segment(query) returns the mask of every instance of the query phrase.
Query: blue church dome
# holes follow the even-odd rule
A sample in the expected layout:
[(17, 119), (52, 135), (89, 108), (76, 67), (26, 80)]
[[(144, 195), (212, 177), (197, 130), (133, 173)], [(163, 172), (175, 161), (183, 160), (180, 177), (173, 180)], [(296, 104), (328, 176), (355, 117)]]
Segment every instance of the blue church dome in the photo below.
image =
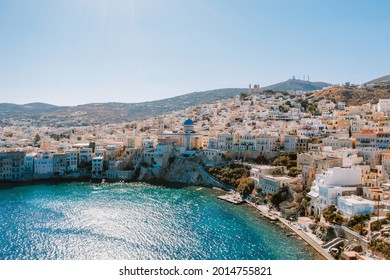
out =
[(191, 119), (187, 119), (184, 123), (184, 125), (194, 125), (194, 123)]

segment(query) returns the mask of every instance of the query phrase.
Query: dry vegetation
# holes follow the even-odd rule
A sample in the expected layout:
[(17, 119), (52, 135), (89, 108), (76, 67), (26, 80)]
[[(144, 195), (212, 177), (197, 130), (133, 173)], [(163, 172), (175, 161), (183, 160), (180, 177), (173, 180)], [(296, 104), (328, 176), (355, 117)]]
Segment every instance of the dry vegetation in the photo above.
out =
[(367, 103), (378, 103), (378, 99), (385, 99), (390, 98), (390, 89), (370, 88), (352, 88), (334, 87), (330, 88), (315, 92), (311, 97), (318, 99), (328, 99), (333, 100), (337, 102), (345, 102), (347, 106), (354, 106), (361, 105)]

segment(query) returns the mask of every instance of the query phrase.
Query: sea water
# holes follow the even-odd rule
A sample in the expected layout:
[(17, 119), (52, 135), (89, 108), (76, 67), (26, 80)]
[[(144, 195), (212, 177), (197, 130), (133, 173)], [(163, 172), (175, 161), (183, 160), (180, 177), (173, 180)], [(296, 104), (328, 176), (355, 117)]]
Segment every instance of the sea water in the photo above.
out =
[(222, 192), (215, 190), (196, 186), (180, 187), (169, 187), (152, 185), (144, 183), (132, 183), (98, 184), (74, 182), (57, 184), (36, 184), (5, 189), (0, 188), (0, 259), (39, 260), (47, 259), (60, 260), (106, 260), (123, 259), (150, 260), (217, 260), (234, 259), (238, 260), (255, 259), (263, 260), (274, 259), (291, 260), (320, 258), (316, 252), (301, 240), (286, 235), (286, 231), (259, 216), (255, 209), (247, 205), (234, 205), (216, 198)]

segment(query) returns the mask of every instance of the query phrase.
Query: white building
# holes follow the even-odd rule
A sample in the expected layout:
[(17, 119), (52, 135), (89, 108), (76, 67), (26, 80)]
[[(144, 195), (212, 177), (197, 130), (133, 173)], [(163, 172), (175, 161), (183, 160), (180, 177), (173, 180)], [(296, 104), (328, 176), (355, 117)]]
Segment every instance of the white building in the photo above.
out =
[(355, 195), (351, 195), (353, 196), (343, 196), (338, 199), (338, 201), (337, 206), (343, 216), (351, 217), (358, 214), (366, 214), (373, 213), (374, 211), (374, 207), (375, 203), (374, 202)]
[(83, 148), (79, 150), (79, 160), (80, 164), (82, 162), (91, 162), (92, 160), (92, 153), (93, 155), (92, 150), (93, 152), (92, 148)]
[(345, 106), (346, 106), (345, 102), (338, 102), (338, 103), (337, 107), (338, 105), (338, 110), (343, 111), (341, 110), (345, 110)]
[(318, 102), (317, 107), (317, 108), (320, 113), (324, 112), (328, 112), (334, 109), (336, 105), (330, 100), (322, 100)]
[(266, 134), (261, 134), (255, 138), (255, 150), (258, 151), (263, 152), (274, 151), (276, 148), (276, 137)]
[(53, 160), (53, 156), (54, 152), (52, 151), (39, 151), (36, 158), (34, 160), (34, 174), (43, 175), (52, 175), (54, 171)]
[(209, 137), (208, 140), (208, 149), (217, 149), (217, 145), (218, 147), (217, 142), (218, 144), (217, 138), (213, 137)]
[(379, 101), (377, 105), (377, 111), (380, 112), (389, 113), (390, 111), (390, 99), (379, 99)]
[(78, 167), (77, 165), (78, 161), (78, 155), (77, 150), (70, 150), (65, 152), (66, 156), (66, 167), (67, 171), (76, 171)]
[(149, 139), (146, 139), (142, 140), (142, 148), (145, 149), (153, 149), (154, 147), (154, 141)]
[(283, 176), (263, 175), (261, 177), (260, 175), (259, 185), (260, 189), (264, 192), (271, 195), (280, 191), (285, 188), (287, 188), (289, 183), (297, 180), (298, 179), (294, 178)]
[(255, 187), (259, 187), (260, 189), (260, 182), (261, 178), (267, 175), (272, 175), (273, 172), (277, 170), (280, 170), (280, 173), (283, 174), (286, 172), (286, 167), (284, 166), (278, 166), (260, 165), (251, 165), (250, 176), (254, 181), (255, 185)]
[(66, 168), (67, 159), (67, 155), (65, 154), (60, 153), (57, 153), (53, 154), (53, 174), (56, 176), (61, 176), (65, 174), (67, 167)]
[(291, 152), (296, 152), (297, 150), (298, 136), (294, 135), (285, 135), (284, 140), (284, 151)]
[(116, 156), (117, 156), (117, 152), (118, 148), (116, 145), (107, 145), (105, 149), (105, 157), (109, 159), (110, 160), (115, 160)]
[(255, 137), (249, 134), (245, 134), (244, 136), (239, 139), (238, 148), (238, 150), (244, 151), (249, 150), (255, 150), (256, 148), (256, 141)]
[(310, 191), (307, 195), (311, 198), (311, 205), (312, 209), (317, 215), (326, 208), (331, 205), (337, 205), (339, 197), (344, 196), (350, 195), (355, 193), (357, 189), (356, 187), (361, 184), (362, 176), (361, 174), (362, 172), (360, 168), (346, 168), (334, 167), (336, 168), (331, 168), (321, 174), (317, 174)]
[(322, 140), (323, 145), (326, 146), (332, 147), (332, 149), (351, 148), (352, 148), (352, 140), (351, 138), (343, 137), (338, 137), (338, 135), (334, 135), (323, 139)]
[(223, 158), (223, 154), (221, 151), (214, 149), (203, 149), (201, 152), (207, 159), (206, 165), (211, 166), (212, 166), (221, 162)]
[(0, 180), (22, 180), (25, 178), (24, 161), (25, 156), (25, 152), (0, 152)]
[(352, 166), (361, 164), (363, 161), (363, 157), (359, 157), (358, 155), (359, 151), (356, 149), (345, 148), (341, 148), (336, 150), (333, 150), (331, 146), (327, 146), (323, 148), (323, 150), (322, 155), (327, 156), (329, 156), (342, 159), (342, 167), (350, 167)]
[(92, 178), (102, 178), (103, 176), (103, 168), (104, 158), (102, 157), (93, 157), (92, 160)]
[(34, 170), (34, 159), (36, 155), (36, 154), (31, 153), (33, 154), (27, 154), (24, 158), (24, 169), (26, 174), (26, 178), (31, 178), (33, 176)]
[(233, 144), (233, 136), (230, 134), (219, 134), (218, 137), (218, 149), (221, 150), (232, 150)]
[(105, 157), (105, 149), (103, 148), (99, 148), (95, 149), (95, 157)]

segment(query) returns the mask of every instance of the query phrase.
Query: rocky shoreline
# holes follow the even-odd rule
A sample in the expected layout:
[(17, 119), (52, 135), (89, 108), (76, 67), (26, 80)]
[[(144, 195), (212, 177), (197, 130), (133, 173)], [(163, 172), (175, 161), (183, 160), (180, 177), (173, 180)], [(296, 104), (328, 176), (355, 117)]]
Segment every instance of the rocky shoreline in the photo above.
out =
[(282, 228), (287, 228), (295, 234), (297, 235), (309, 245), (316, 251), (326, 260), (333, 260), (335, 259), (318, 244), (316, 240), (314, 240), (306, 234), (301, 229), (294, 227), (292, 223), (281, 217), (279, 212), (275, 212), (269, 209), (267, 206), (263, 205), (257, 205), (251, 202), (247, 201), (247, 204), (253, 207), (259, 211), (262, 217), (274, 222), (276, 221), (280, 222), (279, 226), (284, 227)]

